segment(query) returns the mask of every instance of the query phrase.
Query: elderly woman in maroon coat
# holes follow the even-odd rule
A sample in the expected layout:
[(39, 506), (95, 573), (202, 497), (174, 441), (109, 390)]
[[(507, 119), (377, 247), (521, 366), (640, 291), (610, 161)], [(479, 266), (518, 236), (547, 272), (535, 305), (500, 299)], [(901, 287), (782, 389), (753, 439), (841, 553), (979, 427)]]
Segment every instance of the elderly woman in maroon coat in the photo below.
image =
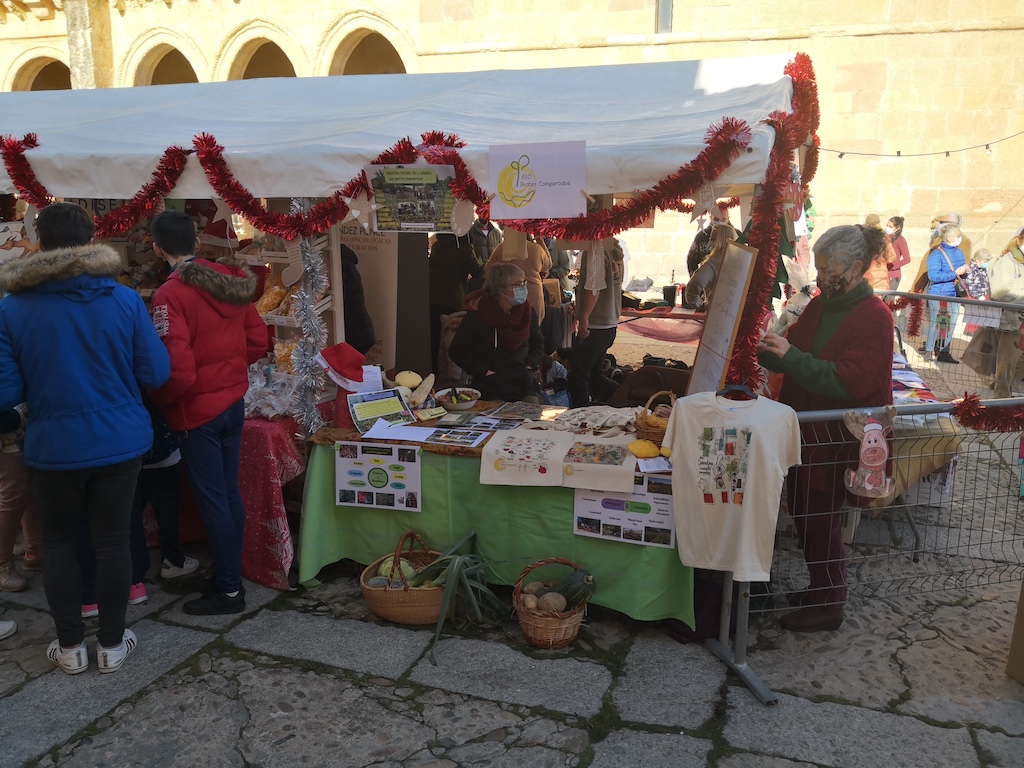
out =
[[(892, 404), (893, 321), (891, 312), (873, 292), (865, 277), (866, 270), (885, 248), (883, 233), (878, 228), (856, 225), (831, 228), (816, 241), (814, 253), (820, 295), (812, 300), (785, 337), (768, 333), (759, 348), (759, 359), (766, 368), (784, 374), (779, 400), (800, 411), (866, 408)], [(782, 628), (807, 632), (836, 630), (842, 624), (847, 593), (847, 560), (844, 546), (841, 510), (847, 500), (844, 470), (857, 469), (859, 443), (840, 420), (802, 424), (802, 464), (791, 471), (787, 479), (787, 498), (802, 544), (810, 578), (809, 588), (792, 596), (790, 602), (801, 609), (782, 617)], [(854, 505), (867, 501), (852, 497)]]

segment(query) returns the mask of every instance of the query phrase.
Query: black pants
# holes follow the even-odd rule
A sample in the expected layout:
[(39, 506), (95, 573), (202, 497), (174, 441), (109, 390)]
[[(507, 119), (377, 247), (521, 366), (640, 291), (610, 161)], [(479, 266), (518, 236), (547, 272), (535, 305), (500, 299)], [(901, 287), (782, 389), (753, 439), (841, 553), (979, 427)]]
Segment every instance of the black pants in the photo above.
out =
[(567, 384), (573, 408), (589, 406), (592, 397), (602, 400), (611, 395), (618, 385), (601, 372), (601, 364), (607, 351), (612, 345), (616, 337), (617, 328), (591, 329), (586, 338), (574, 337), (570, 369)]
[(98, 640), (102, 646), (112, 647), (122, 642), (131, 576), (131, 558), (129, 544), (130, 517), (136, 482), (141, 466), (141, 457), (126, 462), (88, 469), (64, 471), (34, 470), (32, 479), (33, 494), (43, 539), (43, 584), (61, 646), (66, 648), (78, 646), (84, 640), (84, 626), (81, 616), (83, 587), (79, 551), (79, 539), (87, 528), (96, 562), (96, 601), (100, 610)]
[(133, 503), (131, 529), (132, 583), (142, 582), (150, 563), (143, 518), (144, 511), (147, 505), (152, 506), (158, 529), (162, 557), (174, 565), (181, 565), (184, 561), (184, 554), (181, 548), (179, 530), (179, 464), (166, 467), (143, 469), (140, 474)]

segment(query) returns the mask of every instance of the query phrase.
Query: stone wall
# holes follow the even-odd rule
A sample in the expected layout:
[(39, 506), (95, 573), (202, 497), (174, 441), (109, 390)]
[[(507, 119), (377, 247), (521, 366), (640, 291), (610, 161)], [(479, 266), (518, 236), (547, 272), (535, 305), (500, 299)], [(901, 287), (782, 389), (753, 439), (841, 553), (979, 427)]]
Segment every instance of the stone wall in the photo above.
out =
[[(1024, 128), (1024, 0), (980, 0), (969, 7), (946, 0), (863, 0), (857, 3), (708, 0), (695, 5), (674, 2), (673, 32), (655, 35), (656, 1), (652, 0), (382, 0), (375, 3), (317, 0), (296, 4), (257, 0), (217, 3), (217, 15), (210, 17), (206, 3), (177, 0), (80, 0), (91, 19), (92, 33), (82, 27), (81, 11), (45, 19), (7, 12), (0, 21), (0, 83), (5, 91), (29, 87), (31, 71), (42, 59), (70, 63), (74, 86), (140, 84), (171, 47), (185, 55), (200, 81), (236, 79), (259, 44), (269, 40), (281, 48), (299, 77), (338, 73), (342, 62), (368, 32), (378, 32), (394, 46), (407, 72), (426, 72), (589, 65), (753, 55), (791, 51), (808, 52), (816, 68), (822, 112), (820, 135), (824, 149), (813, 189), (821, 230), (836, 224), (861, 222), (869, 212), (907, 217), (906, 235), (915, 258), (925, 250), (928, 224), (937, 211), (956, 210), (964, 216), (964, 229), (976, 245), (998, 252), (1024, 220), (1024, 136), (993, 144)], [(634, 255), (633, 272), (666, 283), (673, 268), (681, 279), (686, 250), (695, 230), (688, 216), (659, 215), (655, 229), (623, 233)], [(106, 24), (110, 34), (94, 34)]]

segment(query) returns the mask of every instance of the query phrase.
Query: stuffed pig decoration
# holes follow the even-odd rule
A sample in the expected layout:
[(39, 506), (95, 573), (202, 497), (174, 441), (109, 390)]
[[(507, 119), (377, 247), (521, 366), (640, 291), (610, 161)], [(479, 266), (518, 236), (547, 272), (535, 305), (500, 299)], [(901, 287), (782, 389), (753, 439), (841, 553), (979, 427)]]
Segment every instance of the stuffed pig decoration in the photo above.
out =
[(860, 440), (859, 465), (857, 470), (848, 469), (845, 473), (845, 484), (849, 491), (861, 497), (880, 498), (891, 494), (895, 485), (894, 479), (886, 475), (886, 467), (889, 456), (889, 445), (886, 437), (892, 432), (892, 421), (896, 410), (889, 405), (878, 418), (856, 411), (850, 411), (844, 414), (844, 421), (852, 433)]

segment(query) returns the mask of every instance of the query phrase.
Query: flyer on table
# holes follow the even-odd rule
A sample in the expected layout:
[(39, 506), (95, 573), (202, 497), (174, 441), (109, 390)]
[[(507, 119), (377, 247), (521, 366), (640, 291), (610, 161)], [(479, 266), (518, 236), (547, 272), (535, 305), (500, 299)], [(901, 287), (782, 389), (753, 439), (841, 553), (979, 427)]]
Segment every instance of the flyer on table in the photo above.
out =
[(586, 143), (582, 141), (530, 144), (493, 145), (488, 148), (491, 180), (490, 190), (495, 194), (491, 202), (490, 215), (493, 220), (567, 218), (581, 216), (586, 213)]
[(669, 548), (674, 548), (675, 521), (673, 509), (671, 477), (662, 475), (646, 475), (638, 473), (634, 475), (633, 493), (603, 492), (580, 488), (574, 492), (574, 534), (640, 545)]

